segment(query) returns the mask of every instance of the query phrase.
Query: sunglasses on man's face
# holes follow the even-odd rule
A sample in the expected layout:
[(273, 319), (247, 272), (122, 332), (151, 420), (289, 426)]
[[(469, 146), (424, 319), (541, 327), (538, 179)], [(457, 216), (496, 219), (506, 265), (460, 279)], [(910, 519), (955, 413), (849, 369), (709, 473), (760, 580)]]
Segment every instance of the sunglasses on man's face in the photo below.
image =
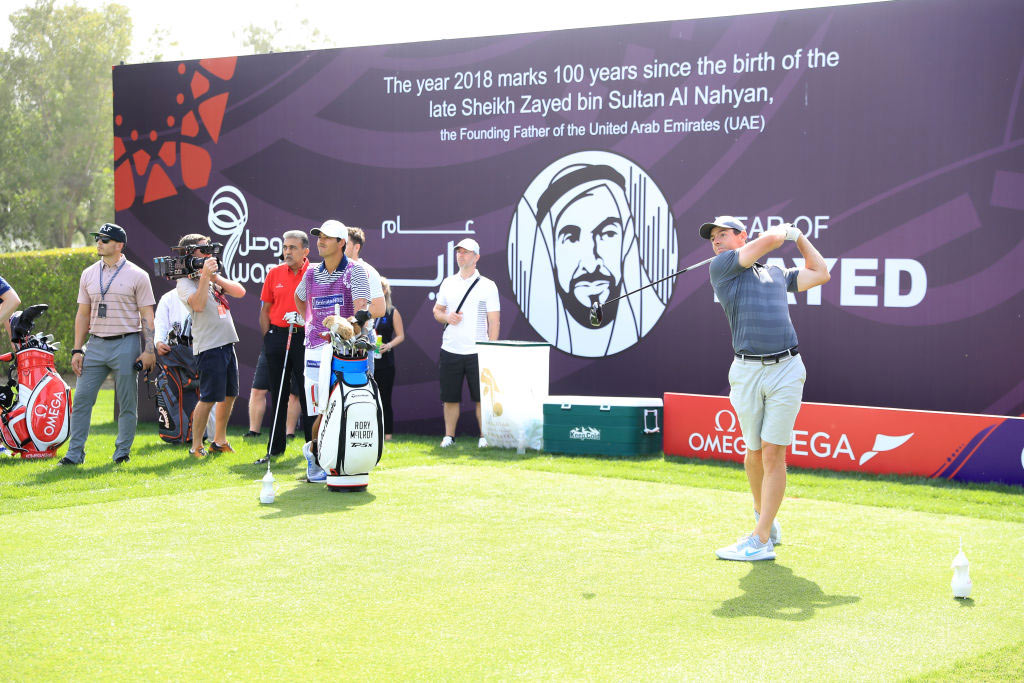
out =
[(95, 240), (96, 242), (106, 244), (112, 241), (111, 238), (105, 237), (96, 237)]

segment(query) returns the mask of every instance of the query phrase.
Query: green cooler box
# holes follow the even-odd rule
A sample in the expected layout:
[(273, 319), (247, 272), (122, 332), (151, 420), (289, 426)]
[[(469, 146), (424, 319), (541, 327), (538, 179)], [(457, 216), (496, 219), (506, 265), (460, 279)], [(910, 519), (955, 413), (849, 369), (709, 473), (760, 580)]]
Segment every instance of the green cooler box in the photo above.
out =
[(549, 396), (543, 406), (543, 423), (544, 449), (549, 452), (594, 455), (636, 456), (662, 452), (661, 426), (663, 415), (663, 400), (658, 398), (603, 397), (581, 396)]

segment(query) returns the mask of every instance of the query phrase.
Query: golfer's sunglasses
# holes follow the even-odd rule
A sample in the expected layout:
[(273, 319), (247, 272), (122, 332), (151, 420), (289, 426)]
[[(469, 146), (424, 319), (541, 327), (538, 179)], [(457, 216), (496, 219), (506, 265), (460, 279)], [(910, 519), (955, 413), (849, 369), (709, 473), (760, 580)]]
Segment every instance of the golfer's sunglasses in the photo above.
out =
[(96, 237), (94, 242), (106, 244), (112, 241), (111, 238), (105, 237)]

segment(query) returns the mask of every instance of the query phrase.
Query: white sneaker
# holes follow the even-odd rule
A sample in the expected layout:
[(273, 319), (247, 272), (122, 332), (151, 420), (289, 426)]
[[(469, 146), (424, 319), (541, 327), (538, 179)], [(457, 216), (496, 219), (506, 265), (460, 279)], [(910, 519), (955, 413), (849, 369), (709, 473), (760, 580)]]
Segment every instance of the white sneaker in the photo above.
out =
[(303, 454), (307, 462), (307, 468), (306, 481), (309, 483), (322, 483), (326, 481), (327, 474), (318, 464), (312, 452), (312, 442), (306, 442), (303, 447)]
[(482, 436), (481, 436), (478, 441), (478, 448), (486, 448), (488, 447), (488, 443), (486, 439)]
[[(774, 547), (781, 544), (781, 527), (777, 518), (773, 522), (770, 529), (770, 539)], [(755, 518), (755, 522), (759, 522), (759, 514), (756, 510), (754, 513)]]
[(446, 448), (451, 447), (455, 445), (455, 438), (446, 435), (442, 440), (440, 444), (440, 448)]
[(761, 543), (754, 533), (749, 536), (742, 538), (735, 544), (716, 550), (716, 555), (721, 559), (727, 560), (744, 561), (775, 560), (776, 556), (773, 549), (773, 545), (770, 539), (766, 543)]

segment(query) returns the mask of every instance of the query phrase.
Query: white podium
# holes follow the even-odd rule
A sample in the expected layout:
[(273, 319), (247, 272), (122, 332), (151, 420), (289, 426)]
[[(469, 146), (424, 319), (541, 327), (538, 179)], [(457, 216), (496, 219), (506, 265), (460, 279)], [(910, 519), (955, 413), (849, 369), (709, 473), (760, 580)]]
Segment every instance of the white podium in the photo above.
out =
[(522, 453), (527, 448), (539, 450), (543, 449), (543, 405), (549, 390), (549, 344), (544, 342), (506, 341), (477, 342), (476, 347), (479, 361), (482, 426), (483, 435), (491, 446), (513, 448)]

